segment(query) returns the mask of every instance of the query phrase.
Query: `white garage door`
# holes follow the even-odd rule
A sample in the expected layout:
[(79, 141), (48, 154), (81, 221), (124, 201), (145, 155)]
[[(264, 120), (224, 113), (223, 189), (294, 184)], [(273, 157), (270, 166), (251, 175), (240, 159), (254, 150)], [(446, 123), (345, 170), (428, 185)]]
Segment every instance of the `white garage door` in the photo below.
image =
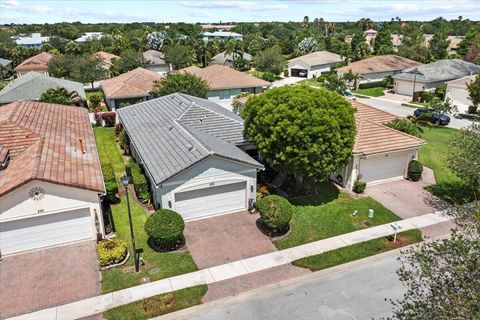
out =
[(404, 154), (400, 155), (395, 156), (391, 155), (388, 157), (373, 158), (361, 160), (360, 165), (361, 180), (370, 183), (382, 180), (398, 178), (404, 177), (404, 171), (406, 166), (407, 156)]
[(236, 183), (190, 191), (175, 193), (175, 206), (174, 210), (180, 213), (184, 219), (192, 219), (215, 214), (245, 210), (246, 208), (246, 182), (239, 182), (241, 183)]
[(404, 82), (398, 81), (400, 82), (396, 82), (396, 91), (394, 91), (398, 94), (410, 96), (412, 96), (413, 92), (413, 83), (408, 82)]
[(8, 222), (0, 223), (0, 249), (3, 254), (7, 254), (29, 250), (80, 240), (89, 239), (93, 239), (94, 233), (90, 216), (89, 209), (80, 209), (71, 211), (24, 219)]

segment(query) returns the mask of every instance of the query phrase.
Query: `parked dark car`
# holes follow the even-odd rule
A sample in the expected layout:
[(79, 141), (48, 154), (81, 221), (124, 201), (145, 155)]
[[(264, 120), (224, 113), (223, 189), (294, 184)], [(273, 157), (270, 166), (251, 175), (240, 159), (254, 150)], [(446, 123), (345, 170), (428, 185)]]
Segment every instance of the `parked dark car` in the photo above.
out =
[(423, 119), (437, 125), (448, 125), (450, 122), (450, 117), (444, 114), (441, 114), (437, 112), (432, 111), (431, 109), (425, 108), (419, 108), (414, 111), (414, 116), (418, 117), (422, 116)]

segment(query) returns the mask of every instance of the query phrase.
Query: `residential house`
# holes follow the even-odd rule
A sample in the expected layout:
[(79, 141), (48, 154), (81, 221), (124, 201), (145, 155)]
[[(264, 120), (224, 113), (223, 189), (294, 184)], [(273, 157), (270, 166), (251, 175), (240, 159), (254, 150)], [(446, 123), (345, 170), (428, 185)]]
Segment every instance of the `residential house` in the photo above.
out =
[(105, 101), (110, 110), (114, 110), (117, 108), (121, 107), (125, 104), (132, 104), (153, 98), (152, 91), (154, 86), (154, 82), (161, 79), (162, 76), (154, 72), (139, 67), (135, 69), (115, 77), (101, 81), (100, 86), (104, 94)]
[(175, 93), (124, 108), (118, 109), (119, 120), (123, 125), (131, 141), (130, 149), (133, 157), (142, 167), (149, 183), (155, 207), (176, 210), (186, 220), (246, 210), (252, 206), (256, 196), (256, 173), (264, 167), (243, 151), (254, 147), (243, 138), (244, 125), (240, 117), (211, 101), (179, 93)]
[(222, 65), (210, 65), (205, 68), (200, 68), (193, 66), (182, 69), (178, 72), (187, 72), (193, 74), (206, 81), (210, 89), (208, 95), (208, 100), (221, 101), (231, 101), (232, 98), (242, 92), (259, 93), (272, 84), (259, 78), (258, 78)]
[(365, 30), (363, 34), (365, 39), (365, 41), (372, 49), (376, 37), (378, 33), (376, 30), (372, 29), (367, 29), (369, 30)]
[(379, 82), (379, 86), (386, 76), (392, 76), (406, 69), (421, 65), (421, 63), (395, 55), (381, 55), (379, 56), (374, 56), (366, 59), (353, 62), (346, 66), (337, 69), (337, 74), (342, 75), (349, 72), (362, 76), (359, 83)]
[(470, 76), (466, 76), (455, 80), (449, 81), (447, 83), (445, 99), (450, 99), (452, 104), (457, 106), (459, 112), (463, 112), (464, 113), (468, 111), (468, 106), (472, 105), (472, 101), (469, 98), (469, 93), (467, 87), (467, 85), (474, 81), (476, 76), (471, 74)]
[(1, 74), (0, 79), (8, 75), (13, 68), (13, 62), (10, 60), (2, 58), (0, 58), (0, 70)]
[(102, 60), (101, 64), (102, 68), (109, 70), (112, 66), (113, 65), (113, 61), (116, 60), (120, 59), (120, 57), (116, 55), (104, 51), (100, 51), (95, 53), (95, 56), (101, 59)]
[(204, 41), (207, 41), (217, 39), (221, 41), (225, 41), (229, 39), (231, 39), (243, 41), (243, 35), (242, 35), (238, 33), (226, 31), (216, 31), (214, 32), (204, 32), (202, 35)]
[(83, 34), (82, 35), (82, 36), (74, 40), (77, 43), (83, 43), (89, 41), (95, 40), (99, 40), (104, 36), (103, 32), (87, 32)]
[(43, 44), (50, 41), (50, 37), (46, 36), (42, 36), (41, 33), (32, 33), (29, 35), (20, 35), (12, 38), (15, 42), (16, 44), (21, 46), (24, 48), (31, 48), (40, 49)]
[(106, 193), (94, 137), (87, 110), (83, 108), (30, 101), (18, 101), (7, 105), (0, 107), (0, 201), (0, 251), (2, 256), (42, 248), (56, 246), (79, 241), (92, 241), (104, 235), (103, 220), (99, 197)]
[(397, 116), (375, 108), (363, 104), (356, 101), (350, 101), (356, 110), (355, 116), (356, 124), (356, 134), (352, 157), (348, 165), (342, 170), (332, 175), (332, 179), (347, 189), (352, 190), (354, 183), (358, 180), (365, 181), (369, 185), (399, 180), (407, 177), (408, 164), (413, 160), (418, 158), (418, 149), (426, 142), (421, 139), (388, 127), (386, 124), (391, 121), (398, 118)]
[(86, 96), (83, 84), (78, 82), (62, 79), (52, 77), (45, 74), (32, 71), (24, 75), (9, 82), (0, 92), (0, 105), (10, 103), (19, 100), (39, 100), (42, 94), (49, 89), (59, 87), (64, 88), (70, 92), (77, 92), (84, 102), (86, 100)]
[(241, 55), (237, 54), (228, 53), (228, 54), (224, 51), (214, 56), (208, 64), (210, 65), (215, 64), (227, 66), (231, 68), (234, 68), (234, 58), (237, 59), (241, 57), (242, 58), (249, 64), (251, 63), (252, 57), (251, 55), (245, 52)]
[(15, 67), (16, 72), (18, 77), (30, 72), (33, 71), (46, 74), (48, 75), (48, 62), (54, 57), (50, 53), (44, 52), (39, 53), (41, 54), (36, 55), (25, 60), (22, 63)]
[(236, 27), (236, 24), (203, 24), (201, 25), (202, 29), (207, 30), (214, 29), (218, 31), (228, 31)]
[[(451, 35), (446, 37), (449, 42), (449, 46), (448, 44), (447, 52), (450, 54), (455, 53), (458, 48), (460, 43), (465, 39), (465, 36), (459, 36)], [(423, 42), (424, 45), (428, 47), (430, 45), (430, 41), (432, 40), (434, 35), (432, 34), (423, 34), (422, 38)]]
[(340, 55), (326, 51), (317, 51), (298, 57), (288, 60), (288, 72), (289, 76), (309, 78), (314, 78), (321, 75), (322, 72), (326, 72), (331, 70), (332, 65), (343, 62), (343, 59)]
[(171, 70), (171, 66), (170, 64), (166, 62), (164, 54), (162, 52), (154, 50), (148, 50), (144, 52), (143, 51), (143, 55), (145, 63), (145, 67), (146, 69), (157, 73), (162, 75), (170, 72)]
[(447, 82), (464, 77), (480, 73), (480, 66), (472, 63), (457, 59), (446, 59), (412, 68), (407, 69), (400, 73), (394, 76), (394, 87), (395, 93), (403, 95), (412, 96), (414, 91), (419, 91), (432, 90), (436, 88), (445, 86)]

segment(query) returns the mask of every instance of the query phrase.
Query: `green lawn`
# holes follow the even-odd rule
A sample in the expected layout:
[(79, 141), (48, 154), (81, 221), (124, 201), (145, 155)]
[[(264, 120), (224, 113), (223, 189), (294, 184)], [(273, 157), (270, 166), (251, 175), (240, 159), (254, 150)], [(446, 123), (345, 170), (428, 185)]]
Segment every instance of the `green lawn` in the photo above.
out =
[(103, 317), (109, 320), (143, 320), (155, 317), (182, 309), (197, 305), (201, 303), (201, 297), (207, 292), (207, 285), (203, 285), (177, 291), (170, 293), (156, 296), (109, 310), (103, 313)]
[(360, 259), (394, 249), (404, 246), (422, 241), (422, 236), (420, 230), (410, 230), (398, 234), (396, 243), (391, 242), (385, 237), (380, 238), (352, 245), (342, 248), (327, 252), (318, 255), (305, 258), (294, 261), (293, 264), (297, 266), (307, 268), (313, 271), (317, 271), (352, 261)]
[[(290, 225), (292, 230), (288, 236), (279, 240), (275, 241), (275, 245), (280, 249), (296, 246), (309, 242), (315, 241), (354, 231), (368, 227), (363, 223), (367, 221), (374, 225), (378, 225), (400, 220), (396, 215), (371, 198), (365, 197), (356, 199), (346, 193), (340, 191), (334, 186), (328, 183), (322, 184), (322, 190), (318, 195), (294, 199), (289, 200), (294, 206), (294, 213)], [(373, 209), (375, 213), (372, 219), (367, 218), (368, 209)], [(352, 213), (357, 210), (357, 215), (353, 218)]]
[(321, 85), (323, 84), (315, 79), (306, 79), (299, 81), (298, 84), (304, 84), (310, 86), (319, 87), (323, 86)]
[(452, 172), (447, 168), (447, 156), (449, 152), (449, 148), (448, 143), (458, 131), (457, 129), (440, 127), (426, 130), (421, 137), (426, 140), (427, 144), (421, 147), (419, 151), (419, 160), (426, 166), (433, 169), (437, 185), (426, 187), (431, 193), (448, 202), (454, 204), (463, 204), (476, 200), (475, 195), (471, 188)]
[[(146, 266), (142, 266), (138, 274), (132, 272), (133, 261), (133, 257), (130, 258), (126, 265), (120, 267), (107, 270), (102, 272), (102, 291), (106, 293), (141, 284), (141, 279), (146, 276), (151, 281), (199, 270), (188, 252), (158, 253), (151, 248), (148, 243), (148, 237), (144, 231), (144, 224), (147, 218), (147, 214), (144, 208), (131, 198), (130, 200), (132, 217), (137, 249), (143, 249), (142, 257), (146, 262)], [(107, 161), (112, 164), (117, 178), (121, 177), (125, 172), (125, 163), (121, 155), (120, 150), (115, 140), (114, 128), (94, 128), (94, 130), (101, 162)], [(129, 250), (131, 251), (131, 243), (128, 219), (128, 212), (125, 197), (122, 197), (119, 203), (111, 206), (115, 229), (117, 237), (127, 242)]]
[(86, 91), (86, 95), (87, 99), (87, 101), (89, 97), (93, 95), (98, 95), (102, 97), (102, 99), (104, 95), (103, 94), (102, 90), (96, 90), (94, 91)]
[(354, 95), (356, 93), (364, 95), (369, 96), (375, 97), (384, 96), (384, 94), (383, 90), (385, 90), (385, 87), (381, 86), (383, 87), (377, 87), (362, 89), (355, 90), (353, 91)]

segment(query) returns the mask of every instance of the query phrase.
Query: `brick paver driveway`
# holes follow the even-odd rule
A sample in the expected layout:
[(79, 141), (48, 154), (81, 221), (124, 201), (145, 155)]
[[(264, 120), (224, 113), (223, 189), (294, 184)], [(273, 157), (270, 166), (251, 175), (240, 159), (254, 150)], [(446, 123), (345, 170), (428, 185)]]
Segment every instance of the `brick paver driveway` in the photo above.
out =
[(88, 241), (54, 248), (6, 257), (0, 263), (0, 319), (34, 311), (94, 296), (100, 294), (100, 277), (94, 242)]
[[(429, 185), (435, 184), (433, 172), (430, 168), (424, 167), (424, 171), (422, 176), (422, 180), (418, 182), (414, 182), (406, 180), (402, 180), (374, 185), (366, 187), (365, 194), (371, 197), (403, 219), (409, 218), (437, 211), (445, 208), (446, 204), (428, 192), (425, 187)], [(452, 221), (443, 223), (424, 228), (422, 230), (423, 235), (427, 237), (437, 237), (447, 234), (453, 225)]]
[[(193, 221), (186, 223), (185, 234), (186, 242), (190, 253), (200, 269), (211, 267), (271, 252), (277, 250), (269, 238), (261, 233), (256, 226), (255, 222), (259, 218), (259, 214), (252, 214), (245, 212), (228, 214), (210, 218)], [(207, 294), (203, 298), (204, 302), (210, 301), (229, 296), (270, 284), (299, 276), (311, 272), (305, 269), (288, 264), (232, 279), (210, 284)]]

